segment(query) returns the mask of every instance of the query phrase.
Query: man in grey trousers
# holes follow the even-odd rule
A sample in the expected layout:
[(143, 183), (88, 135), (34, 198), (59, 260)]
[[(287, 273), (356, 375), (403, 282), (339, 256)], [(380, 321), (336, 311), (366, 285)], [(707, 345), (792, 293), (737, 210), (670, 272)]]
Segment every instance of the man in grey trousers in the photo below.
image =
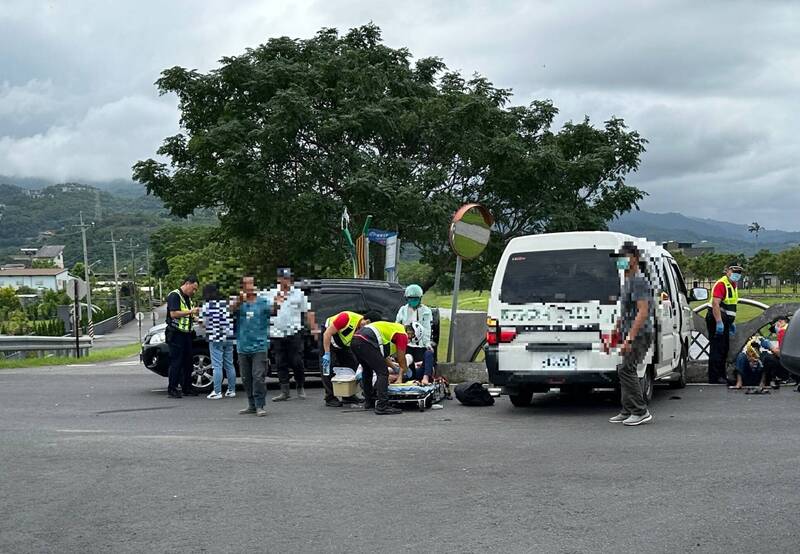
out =
[(254, 414), (258, 416), (266, 416), (265, 404), (266, 396), (266, 388), (267, 352), (269, 344), (269, 336), (271, 304), (265, 297), (257, 295), (253, 277), (243, 277), (242, 282), (242, 291), (238, 298), (232, 299), (231, 310), (236, 316), (237, 327), (236, 332), (238, 361), (245, 392), (248, 399), (248, 407), (239, 411), (240, 414)]
[(654, 338), (654, 304), (652, 286), (640, 267), (641, 252), (632, 242), (625, 242), (621, 248), (616, 260), (618, 270), (624, 273), (620, 297), (620, 312), (617, 322), (617, 331), (621, 341), (620, 352), (622, 356), (622, 362), (618, 367), (618, 375), (620, 384), (622, 411), (608, 420), (612, 423), (622, 423), (626, 426), (636, 426), (649, 423), (654, 419), (648, 409), (639, 380), (637, 370), (651, 346)]

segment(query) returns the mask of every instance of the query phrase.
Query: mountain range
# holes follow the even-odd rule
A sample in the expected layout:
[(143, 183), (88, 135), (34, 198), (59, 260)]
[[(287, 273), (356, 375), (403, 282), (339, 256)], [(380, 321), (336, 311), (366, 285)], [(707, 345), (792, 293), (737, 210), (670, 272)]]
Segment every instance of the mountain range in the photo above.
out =
[(800, 244), (800, 232), (763, 229), (757, 235), (748, 231), (747, 225), (694, 217), (676, 213), (655, 213), (643, 211), (631, 211), (608, 224), (610, 230), (626, 233), (631, 235), (645, 237), (656, 242), (665, 242), (669, 241), (690, 242), (700, 246), (713, 246), (717, 252), (754, 254), (761, 249), (768, 249), (774, 252), (782, 251)]

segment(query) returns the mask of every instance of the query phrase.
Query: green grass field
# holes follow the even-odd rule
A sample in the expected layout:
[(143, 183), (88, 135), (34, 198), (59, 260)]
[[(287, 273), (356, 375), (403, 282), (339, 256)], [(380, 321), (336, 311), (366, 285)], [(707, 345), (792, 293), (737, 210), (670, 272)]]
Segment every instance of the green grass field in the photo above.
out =
[(0, 360), (0, 369), (36, 367), (59, 365), (92, 363), (110, 361), (129, 357), (139, 353), (141, 346), (138, 342), (119, 347), (99, 350), (81, 358), (58, 356), (39, 358), (29, 358), (9, 360)]

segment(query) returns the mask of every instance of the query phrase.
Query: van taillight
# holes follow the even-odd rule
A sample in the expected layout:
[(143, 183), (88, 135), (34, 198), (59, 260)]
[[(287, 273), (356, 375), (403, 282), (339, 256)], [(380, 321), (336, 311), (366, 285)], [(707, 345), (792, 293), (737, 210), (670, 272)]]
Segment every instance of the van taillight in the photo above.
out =
[(616, 331), (610, 332), (601, 333), (601, 339), (603, 344), (607, 345), (612, 348), (617, 347), (620, 341), (620, 334)]
[[(499, 335), (499, 343), (509, 343), (513, 341), (516, 337), (516, 329), (501, 329)], [(494, 345), (498, 344), (498, 333), (491, 330), (487, 332), (486, 338), (489, 345)]]

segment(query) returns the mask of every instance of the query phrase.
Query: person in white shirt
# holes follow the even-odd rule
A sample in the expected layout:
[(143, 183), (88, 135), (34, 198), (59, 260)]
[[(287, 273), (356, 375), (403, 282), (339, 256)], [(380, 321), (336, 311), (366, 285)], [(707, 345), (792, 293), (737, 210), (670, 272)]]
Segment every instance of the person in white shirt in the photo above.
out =
[[(396, 317), (396, 322), (408, 326), (418, 322), (420, 331), (408, 345), (408, 353), (414, 358), (414, 364), (409, 368), (412, 372), (412, 380), (420, 381), (424, 384), (428, 384), (433, 380), (434, 362), (434, 345), (432, 341), (432, 327), (433, 317), (431, 309), (422, 303), (423, 290), (418, 284), (411, 284), (405, 290), (406, 304), (400, 307)], [(420, 363), (422, 367), (417, 367)]]
[(270, 346), (273, 350), (281, 389), (281, 394), (272, 398), (273, 402), (290, 400), (290, 369), (293, 373), (296, 385), (298, 398), (305, 399), (304, 385), (305, 377), (303, 354), (304, 347), (301, 332), (303, 326), (302, 315), (306, 314), (307, 321), (312, 334), (318, 335), (320, 331), (316, 324), (315, 315), (305, 294), (300, 289), (295, 287), (291, 268), (278, 268), (278, 286), (265, 294), (274, 307), (274, 315), (270, 320)]

